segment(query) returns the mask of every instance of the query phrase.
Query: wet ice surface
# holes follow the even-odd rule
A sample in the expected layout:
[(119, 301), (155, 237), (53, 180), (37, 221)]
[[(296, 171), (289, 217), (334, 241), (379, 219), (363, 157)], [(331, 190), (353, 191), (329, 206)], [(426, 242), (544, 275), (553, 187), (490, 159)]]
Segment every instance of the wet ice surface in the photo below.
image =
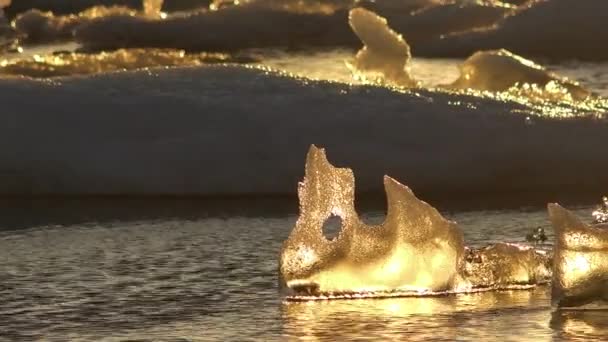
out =
[[(415, 298), (296, 303), (284, 303), (278, 293), (277, 264), (280, 247), (294, 225), (296, 217), (294, 210), (273, 209), (286, 206), (286, 200), (259, 205), (259, 201), (240, 203), (235, 213), (212, 210), (213, 204), (184, 201), (174, 205), (150, 202), (108, 201), (105, 205), (75, 201), (51, 209), (44, 203), (5, 204), (1, 215), (0, 251), (0, 341), (126, 340), (199, 341), (222, 340), (352, 340), (359, 338), (425, 340), (458, 340), (549, 341), (570, 338), (608, 338), (607, 311), (552, 313), (547, 286), (528, 291), (499, 292), (432, 298)], [(552, 242), (552, 231), (544, 208), (529, 209), (444, 212), (446, 216), (459, 222), (469, 245), (480, 246), (497, 241), (524, 242), (526, 233), (538, 226), (543, 226)], [(382, 222), (384, 216), (378, 212), (369, 212), (362, 217), (369, 224)], [(576, 211), (581, 217), (590, 219), (591, 206)], [(245, 211), (254, 205), (258, 209)]]
[[(264, 64), (302, 76), (317, 79), (327, 79), (342, 82), (358, 83), (352, 77), (350, 70), (346, 66), (345, 61), (352, 60), (356, 51), (345, 49), (338, 49), (334, 50), (323, 50), (312, 52), (292, 52), (288, 53), (277, 51), (260, 51)], [(542, 60), (538, 60), (547, 70), (579, 82), (601, 96), (608, 97), (608, 62), (592, 62), (570, 61), (559, 63), (546, 63)], [(458, 66), (464, 61), (460, 59), (434, 58), (420, 58), (414, 57), (411, 62), (411, 73), (416, 79), (421, 81), (422, 86), (428, 87), (451, 83), (460, 76)]]

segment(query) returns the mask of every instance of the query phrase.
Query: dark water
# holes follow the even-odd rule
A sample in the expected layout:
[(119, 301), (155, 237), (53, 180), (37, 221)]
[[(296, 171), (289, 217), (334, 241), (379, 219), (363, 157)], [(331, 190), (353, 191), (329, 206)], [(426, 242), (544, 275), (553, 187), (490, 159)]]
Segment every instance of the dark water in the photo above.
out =
[[(428, 298), (378, 299), (299, 303), (283, 303), (277, 289), (277, 258), (281, 243), (288, 235), (296, 218), (291, 201), (249, 201), (237, 204), (241, 209), (225, 211), (220, 203), (143, 203), (110, 200), (91, 204), (74, 201), (61, 204), (52, 200), (33, 203), (17, 203), (2, 211), (2, 229), (0, 233), (0, 341), (169, 341), (330, 340), (397, 340), (420, 341), (441, 340), (552, 341), (584, 339), (608, 339), (608, 311), (552, 312), (547, 286), (528, 291), (514, 291)], [(453, 212), (447, 215), (461, 223), (468, 244), (481, 245), (497, 241), (521, 242), (532, 227), (543, 226), (551, 233), (544, 210), (539, 209)], [(382, 214), (371, 212), (364, 216), (368, 222), (382, 221)], [(578, 214), (589, 218), (590, 208), (583, 208)]]

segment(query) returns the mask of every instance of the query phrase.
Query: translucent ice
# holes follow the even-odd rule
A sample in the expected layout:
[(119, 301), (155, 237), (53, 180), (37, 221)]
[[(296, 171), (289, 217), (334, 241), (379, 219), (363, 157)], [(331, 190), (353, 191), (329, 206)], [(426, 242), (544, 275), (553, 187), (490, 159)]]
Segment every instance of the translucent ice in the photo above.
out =
[(543, 283), (549, 281), (551, 276), (550, 259), (547, 254), (532, 248), (510, 244), (503, 243), (500, 243), (477, 250), (468, 250), (465, 267), (465, 274), (467, 279), (476, 287), (494, 287), (499, 288), (514, 285), (525, 285)]
[(143, 0), (143, 6), (144, 14), (150, 17), (158, 17), (160, 16), (163, 5), (163, 0)]
[(471, 89), (493, 91), (493, 92), (506, 91), (513, 87), (530, 86), (534, 85), (549, 92), (552, 85), (564, 90), (576, 100), (583, 100), (589, 96), (590, 92), (576, 83), (548, 71), (543, 67), (501, 48), (500, 50), (485, 51), (477, 52), (467, 59), (460, 67), (461, 76), (450, 86), (456, 88)]
[(403, 86), (415, 86), (416, 82), (411, 77), (408, 70), (409, 64), (411, 57), (409, 45), (406, 43), (402, 36), (391, 30), (387, 23), (386, 19), (381, 17), (370, 11), (361, 8), (357, 8), (350, 11), (349, 16), (349, 22), (351, 27), (355, 33), (363, 43), (364, 47), (357, 53), (351, 66), (355, 71), (365, 73), (375, 73), (380, 74), (387, 82)]
[[(417, 292), (450, 290), (455, 286), (464, 255), (463, 236), (454, 223), (445, 219), (432, 207), (416, 198), (410, 189), (389, 177), (385, 177), (384, 183), (387, 196), (388, 210), (385, 222), (378, 226), (368, 226), (359, 219), (354, 207), (354, 176), (350, 169), (333, 167), (327, 160), (324, 150), (312, 146), (308, 152), (304, 182), (299, 184), (300, 216), (293, 231), (283, 246), (280, 259), (281, 283), (298, 293), (313, 294), (384, 292), (400, 290)], [(329, 240), (324, 237), (322, 229), (324, 222), (333, 215), (342, 218), (342, 229), (335, 239)]]
[[(456, 224), (443, 218), (435, 208), (417, 198), (410, 189), (387, 176), (383, 177), (388, 207), (386, 219), (380, 226), (368, 226), (359, 219), (354, 207), (354, 176), (350, 169), (334, 167), (326, 160), (325, 150), (312, 146), (308, 153), (304, 181), (299, 184), (300, 215), (290, 236), (284, 243), (280, 257), (280, 278), (282, 287), (289, 289), (296, 298), (330, 298), (340, 296), (369, 296), (422, 295), (440, 292), (462, 292), (536, 285), (547, 281), (550, 277), (549, 256), (531, 249), (509, 244), (499, 244), (479, 250), (465, 250), (462, 233)], [(335, 216), (341, 219), (341, 230), (335, 238), (329, 239), (324, 235), (323, 228), (325, 222)]]
[(555, 231), (556, 239), (554, 250), (554, 256), (552, 290), (552, 299), (555, 305), (566, 307), (573, 307), (591, 304), (597, 304), (604, 305), (608, 304), (608, 229), (607, 225), (589, 226), (582, 222), (572, 213), (557, 204), (550, 204), (548, 207), (549, 215)]

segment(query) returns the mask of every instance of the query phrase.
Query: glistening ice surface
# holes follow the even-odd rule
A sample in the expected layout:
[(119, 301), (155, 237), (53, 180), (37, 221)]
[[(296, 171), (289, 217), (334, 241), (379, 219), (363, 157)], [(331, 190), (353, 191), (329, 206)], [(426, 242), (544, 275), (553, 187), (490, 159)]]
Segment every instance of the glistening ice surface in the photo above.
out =
[[(112, 201), (102, 202), (43, 202), (3, 203), (0, 239), (0, 341), (107, 341), (140, 340), (166, 341), (341, 340), (369, 339), (422, 341), (441, 340), (559, 341), (569, 339), (595, 338), (601, 340), (608, 338), (606, 311), (551, 313), (549, 287), (540, 287), (534, 290), (485, 293), (444, 297), (292, 303), (284, 303), (278, 292), (278, 251), (295, 223), (296, 215), (275, 210), (281, 203), (252, 201), (238, 204), (235, 212), (213, 212), (213, 204), (182, 201), (177, 203)], [(552, 230), (544, 207), (538, 209), (452, 212), (446, 216), (459, 223), (469, 244), (480, 246), (499, 241), (523, 242), (526, 234), (538, 226), (543, 226), (552, 242)], [(383, 222), (383, 213), (368, 212), (361, 217), (368, 225)], [(579, 217), (590, 218), (592, 207), (577, 210)]]

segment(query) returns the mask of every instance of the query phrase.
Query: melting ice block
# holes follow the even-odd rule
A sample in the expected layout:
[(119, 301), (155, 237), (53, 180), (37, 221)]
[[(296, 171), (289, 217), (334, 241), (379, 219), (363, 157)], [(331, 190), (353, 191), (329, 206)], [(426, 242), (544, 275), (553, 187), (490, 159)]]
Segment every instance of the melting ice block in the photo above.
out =
[[(454, 223), (445, 219), (431, 206), (415, 197), (410, 189), (389, 177), (385, 177), (384, 183), (387, 196), (388, 210), (385, 222), (378, 226), (368, 226), (359, 219), (354, 207), (354, 176), (350, 169), (336, 168), (327, 161), (324, 150), (312, 146), (308, 153), (304, 181), (299, 184), (300, 216), (290, 236), (284, 243), (280, 258), (280, 269), (281, 283), (299, 294), (326, 294), (404, 291), (441, 291), (453, 288), (458, 278), (464, 252), (463, 235)], [(332, 216), (339, 216), (342, 221), (342, 229), (335, 239), (329, 240), (322, 234), (323, 223)]]
[(410, 48), (402, 36), (390, 29), (385, 18), (379, 16), (372, 12), (362, 8), (357, 8), (350, 11), (349, 16), (349, 24), (364, 45), (362, 49), (358, 51), (351, 66), (355, 71), (363, 73), (379, 73), (387, 82), (403, 86), (415, 86), (416, 82), (411, 77), (409, 73), (408, 68), (411, 57)]
[(505, 91), (515, 86), (534, 85), (541, 89), (545, 89), (549, 86), (560, 87), (566, 91), (576, 100), (582, 100), (588, 97), (591, 93), (586, 89), (580, 86), (576, 83), (548, 71), (543, 67), (529, 60), (525, 59), (506, 50), (500, 49), (501, 50), (481, 51), (475, 53), (464, 62), (460, 67), (461, 76), (450, 87), (467, 89), (471, 89), (493, 91)]
[(554, 250), (553, 278), (552, 287), (552, 299), (555, 305), (566, 307), (573, 307), (591, 304), (597, 304), (604, 305), (608, 304), (608, 229), (608, 225), (589, 226), (581, 221), (572, 213), (557, 204), (549, 204), (548, 209), (550, 218), (555, 231), (556, 239)]
[[(546, 282), (550, 277), (549, 258), (545, 255), (528, 248), (505, 244), (500, 244), (468, 253), (465, 261), (465, 250), (462, 232), (454, 222), (447, 220), (433, 207), (417, 198), (409, 188), (385, 175), (384, 182), (388, 207), (386, 219), (380, 226), (368, 226), (359, 219), (354, 207), (354, 176), (350, 169), (333, 167), (328, 161), (324, 150), (312, 146), (308, 153), (304, 180), (299, 185), (300, 215), (292, 232), (283, 245), (280, 257), (280, 279), (282, 287), (290, 289), (295, 296), (337, 296), (359, 295), (374, 296), (397, 295), (421, 295), (446, 291), (457, 292), (461, 291), (509, 288)], [(327, 239), (323, 232), (323, 224), (333, 216), (339, 217), (342, 223), (341, 230), (335, 239)]]
[(474, 287), (481, 288), (507, 288), (514, 285), (531, 285), (549, 282), (551, 275), (550, 258), (546, 253), (528, 247), (504, 243), (499, 243), (477, 250), (469, 249), (467, 254), (464, 274), (466, 278)]

